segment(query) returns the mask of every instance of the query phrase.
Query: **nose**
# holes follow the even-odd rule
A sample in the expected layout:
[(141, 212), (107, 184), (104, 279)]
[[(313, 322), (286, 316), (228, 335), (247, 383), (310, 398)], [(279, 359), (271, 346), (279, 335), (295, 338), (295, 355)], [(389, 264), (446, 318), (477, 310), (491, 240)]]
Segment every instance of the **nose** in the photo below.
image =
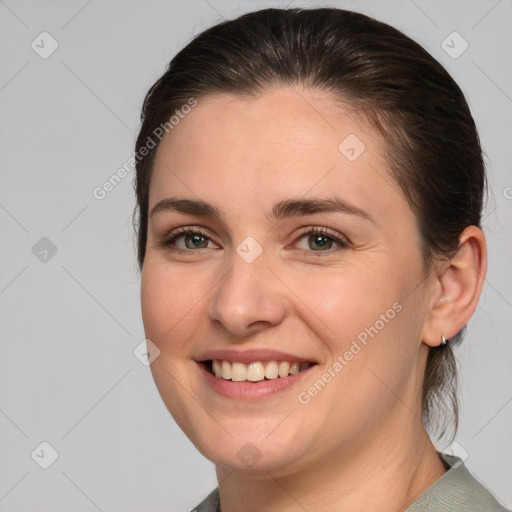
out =
[(235, 252), (232, 257), (231, 266), (219, 283), (209, 305), (209, 315), (212, 323), (234, 337), (243, 337), (269, 327), (278, 325), (286, 315), (286, 299), (282, 288), (282, 284), (269, 269), (263, 255), (250, 264), (245, 261)]

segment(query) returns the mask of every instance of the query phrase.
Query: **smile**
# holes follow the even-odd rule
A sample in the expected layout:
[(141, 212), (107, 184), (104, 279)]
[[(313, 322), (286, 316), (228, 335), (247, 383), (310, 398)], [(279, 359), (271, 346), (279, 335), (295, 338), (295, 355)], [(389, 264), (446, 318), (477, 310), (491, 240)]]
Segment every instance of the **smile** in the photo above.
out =
[(310, 368), (314, 363), (307, 362), (283, 361), (279, 361), (273, 360), (264, 362), (257, 361), (246, 364), (241, 362), (234, 362), (226, 360), (215, 359), (205, 362), (207, 368), (215, 377), (229, 381), (238, 382), (260, 382), (264, 380), (272, 380), (281, 378), (285, 378), (291, 375), (296, 375)]

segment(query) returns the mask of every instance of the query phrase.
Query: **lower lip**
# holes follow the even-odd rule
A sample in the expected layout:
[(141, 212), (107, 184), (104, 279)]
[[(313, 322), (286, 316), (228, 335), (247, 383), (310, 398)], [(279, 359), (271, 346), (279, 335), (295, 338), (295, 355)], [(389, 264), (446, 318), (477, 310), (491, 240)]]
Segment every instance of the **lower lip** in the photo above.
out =
[(217, 393), (225, 397), (234, 399), (251, 400), (260, 399), (284, 391), (300, 381), (313, 367), (294, 375), (290, 375), (284, 378), (279, 377), (275, 379), (265, 380), (257, 382), (235, 382), (217, 377), (210, 373), (203, 364), (198, 363), (207, 384)]

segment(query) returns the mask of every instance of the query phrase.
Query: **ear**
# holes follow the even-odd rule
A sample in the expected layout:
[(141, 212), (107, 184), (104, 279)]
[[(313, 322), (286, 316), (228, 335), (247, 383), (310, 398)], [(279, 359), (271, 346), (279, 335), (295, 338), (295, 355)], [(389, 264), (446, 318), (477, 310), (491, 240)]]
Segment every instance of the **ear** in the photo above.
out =
[(476, 309), (485, 278), (487, 266), (487, 253), (485, 237), (482, 231), (476, 226), (469, 226), (460, 235), (458, 249), (449, 262), (443, 262), (436, 267), (431, 299), (428, 304), (429, 309), (422, 335), (423, 342), (430, 346), (438, 346), (441, 342), (442, 333), (448, 339), (454, 336), (466, 325)]

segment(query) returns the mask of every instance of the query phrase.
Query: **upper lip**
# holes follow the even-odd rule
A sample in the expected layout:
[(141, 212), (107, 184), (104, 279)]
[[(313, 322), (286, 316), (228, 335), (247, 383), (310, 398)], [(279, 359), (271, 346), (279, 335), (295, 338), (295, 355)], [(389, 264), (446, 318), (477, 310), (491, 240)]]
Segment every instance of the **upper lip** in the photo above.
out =
[(210, 350), (202, 354), (197, 360), (199, 362), (209, 361), (214, 359), (221, 360), (226, 360), (232, 362), (239, 362), (249, 364), (254, 362), (283, 361), (305, 363), (316, 363), (313, 359), (300, 356), (286, 352), (267, 349), (254, 349), (241, 351), (232, 349), (222, 349), (220, 350)]

